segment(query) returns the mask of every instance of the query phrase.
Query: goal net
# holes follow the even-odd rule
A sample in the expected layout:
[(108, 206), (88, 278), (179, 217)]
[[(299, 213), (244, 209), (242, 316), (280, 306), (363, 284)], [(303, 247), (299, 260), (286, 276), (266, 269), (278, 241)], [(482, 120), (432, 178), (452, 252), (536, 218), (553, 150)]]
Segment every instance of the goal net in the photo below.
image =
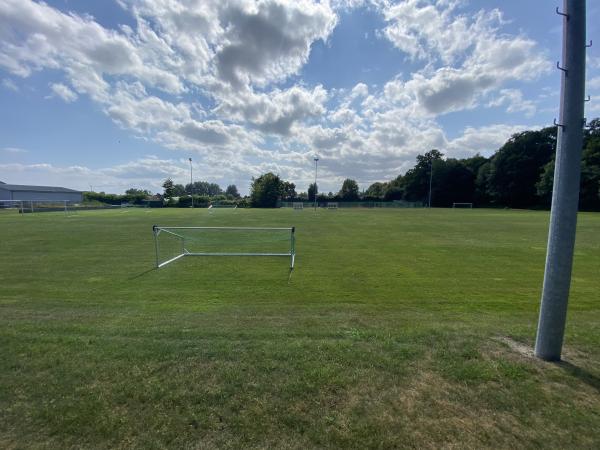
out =
[(327, 209), (338, 209), (338, 203), (336, 202), (328, 202), (327, 205)]
[(235, 210), (239, 207), (238, 206), (237, 204), (212, 204), (208, 206), (208, 208), (209, 212), (213, 212), (216, 210)]
[(465, 202), (457, 202), (453, 203), (453, 208), (473, 208), (473, 203)]
[(74, 203), (68, 200), (0, 200), (0, 210), (10, 210), (17, 211), (21, 213), (52, 212), (63, 212), (67, 214), (74, 212)]
[(23, 213), (25, 208), (23, 201), (19, 200), (0, 200), (0, 211), (4, 213), (8, 213), (12, 212), (17, 213)]
[(160, 268), (181, 258), (187, 256), (281, 256), (290, 258), (290, 268), (294, 269), (295, 257), (295, 228), (235, 227), (163, 227), (155, 225), (153, 229), (156, 257), (156, 267)]
[(293, 209), (296, 210), (302, 210), (304, 205), (302, 202), (294, 202), (293, 205)]

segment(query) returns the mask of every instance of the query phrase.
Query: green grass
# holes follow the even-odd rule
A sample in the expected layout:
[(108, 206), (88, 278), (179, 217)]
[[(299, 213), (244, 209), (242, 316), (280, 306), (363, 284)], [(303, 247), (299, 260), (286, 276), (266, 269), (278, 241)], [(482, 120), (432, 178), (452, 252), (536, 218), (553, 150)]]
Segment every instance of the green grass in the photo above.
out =
[[(60, 213), (0, 215), (0, 448), (324, 448), (599, 448), (600, 438), (600, 214), (580, 214), (563, 364), (544, 363), (511, 350), (504, 337), (531, 346), (535, 335), (544, 263), (548, 216), (546, 212), (483, 210), (346, 210), (328, 211), (258, 210), (216, 211), (167, 209), (82, 212), (69, 218)], [(155, 271), (151, 225), (159, 225), (297, 226), (297, 260), (290, 279), (286, 258), (186, 258)]]

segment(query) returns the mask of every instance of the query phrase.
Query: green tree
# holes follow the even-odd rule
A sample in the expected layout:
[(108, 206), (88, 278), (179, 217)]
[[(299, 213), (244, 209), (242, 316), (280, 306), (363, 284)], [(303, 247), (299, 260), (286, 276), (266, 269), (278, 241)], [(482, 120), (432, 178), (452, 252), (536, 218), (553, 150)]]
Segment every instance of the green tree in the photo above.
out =
[(144, 202), (143, 201), (152, 196), (151, 192), (147, 190), (132, 188), (125, 190), (125, 194), (122, 199), (130, 203), (140, 204)]
[(240, 195), (236, 186), (236, 185), (231, 184), (233, 185), (228, 185), (225, 192), (226, 195), (231, 198), (240, 198)]
[(384, 198), (386, 187), (385, 183), (375, 182), (368, 187), (364, 194), (364, 200), (377, 201), (381, 200)]
[(476, 174), (475, 183), (475, 191), (474, 202), (478, 205), (489, 205), (491, 200), (488, 190), (489, 181), (491, 169), (491, 163), (488, 159), (488, 161), (481, 165), (478, 170)]
[(174, 184), (171, 178), (167, 178), (162, 185), (162, 186), (164, 190), (163, 196), (168, 199), (170, 199), (175, 196), (174, 195)]
[(544, 166), (550, 161), (555, 151), (556, 137), (556, 127), (549, 127), (536, 131), (527, 131), (513, 135), (498, 151), (492, 158), (488, 182), (488, 191), (492, 200), (495, 204), (519, 208), (528, 208), (542, 203), (535, 185), (544, 170)]
[(355, 201), (359, 200), (359, 189), (358, 185), (356, 181), (351, 179), (345, 179), (340, 190), (338, 195), (342, 201)]
[(173, 189), (173, 195), (176, 197), (182, 196), (186, 195), (186, 191), (183, 185), (181, 184), (174, 184)]
[(130, 188), (125, 191), (125, 194), (129, 196), (152, 196), (152, 193), (148, 190), (138, 189), (134, 188)]
[(284, 181), (283, 180), (281, 187), (281, 193), (283, 200), (289, 201), (293, 201), (295, 199), (296, 195), (295, 184), (290, 182)]
[(389, 182), (384, 184), (384, 194), (383, 199), (387, 201), (394, 200), (401, 200), (404, 196), (403, 179), (402, 175), (398, 175), (395, 179)]
[(434, 178), (435, 176), (435, 167), (434, 162), (438, 161), (442, 161), (443, 155), (438, 149), (433, 149), (423, 155), (417, 155), (417, 163), (414, 168), (408, 170), (402, 179), (403, 199), (408, 201), (415, 202), (421, 201), (426, 203), (428, 200), (430, 175), (433, 165)]
[[(193, 194), (203, 196), (214, 196), (219, 195), (223, 193), (219, 185), (215, 183), (211, 183), (204, 181), (197, 181), (193, 183)], [(192, 190), (192, 185), (188, 183), (185, 187), (186, 194), (191, 194)]]
[(281, 197), (282, 187), (282, 181), (278, 176), (270, 172), (252, 180), (250, 198), (252, 207), (271, 208), (276, 207), (278, 201)]
[(443, 207), (450, 207), (455, 202), (473, 202), (475, 191), (475, 183), (476, 175), (464, 164), (463, 160), (450, 158), (446, 160), (437, 160), (433, 162), (432, 195), (432, 206)]
[[(581, 175), (579, 201), (579, 207), (583, 210), (600, 210), (600, 119), (593, 119), (584, 133), (584, 137), (581, 167)], [(555, 162), (553, 157), (544, 167), (539, 179), (536, 184), (537, 194), (545, 206), (550, 206), (553, 187), (554, 168)]]

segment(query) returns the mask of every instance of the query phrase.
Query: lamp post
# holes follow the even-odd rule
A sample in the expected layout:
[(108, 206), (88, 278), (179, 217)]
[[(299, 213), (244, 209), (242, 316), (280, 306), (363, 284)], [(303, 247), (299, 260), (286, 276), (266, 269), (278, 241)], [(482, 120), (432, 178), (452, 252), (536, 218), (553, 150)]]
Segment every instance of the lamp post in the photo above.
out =
[(432, 187), (432, 183), (433, 165), (433, 158), (431, 161), (430, 172), (429, 189), (428, 204), (428, 208), (431, 208)]
[(560, 361), (565, 330), (575, 242), (581, 168), (582, 142), (582, 126), (585, 122), (584, 116), (586, 25), (586, 2), (579, 0), (564, 0), (563, 18), (563, 68), (558, 66), (562, 73), (561, 78), (560, 118), (557, 127), (556, 159), (544, 280), (535, 349), (536, 357), (550, 361)]
[(314, 187), (315, 185), (314, 194), (314, 208), (316, 212), (317, 206), (317, 179), (318, 163), (319, 159), (318, 156), (316, 156), (314, 157), (315, 165), (315, 182)]
[(192, 159), (190, 156), (189, 160), (190, 166), (190, 183), (191, 201), (191, 207), (194, 208), (193, 189), (193, 174), (192, 163)]

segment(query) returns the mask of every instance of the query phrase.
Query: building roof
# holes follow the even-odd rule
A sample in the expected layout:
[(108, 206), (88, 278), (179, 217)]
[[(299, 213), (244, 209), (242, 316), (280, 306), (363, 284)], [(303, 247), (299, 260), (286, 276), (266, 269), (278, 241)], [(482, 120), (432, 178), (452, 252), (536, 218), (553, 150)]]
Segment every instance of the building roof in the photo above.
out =
[(0, 189), (4, 190), (13, 191), (17, 191), (24, 192), (22, 191), (44, 192), (57, 192), (68, 193), (66, 192), (75, 193), (80, 193), (81, 191), (60, 187), (48, 186), (40, 186), (22, 185), (4, 184), (0, 184)]

